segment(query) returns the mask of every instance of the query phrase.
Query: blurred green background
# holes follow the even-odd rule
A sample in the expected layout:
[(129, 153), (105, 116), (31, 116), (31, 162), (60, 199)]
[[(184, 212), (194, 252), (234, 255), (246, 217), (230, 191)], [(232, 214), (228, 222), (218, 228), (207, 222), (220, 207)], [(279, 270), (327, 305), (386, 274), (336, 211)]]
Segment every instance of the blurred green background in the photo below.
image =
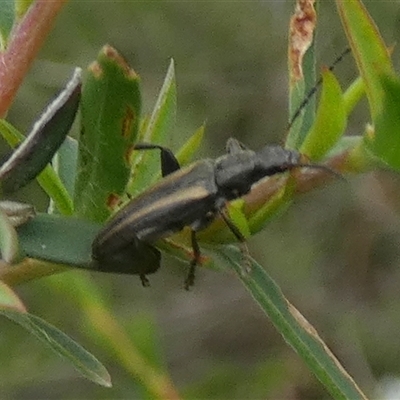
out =
[[(225, 140), (232, 135), (253, 148), (283, 140), (287, 120), (287, 28), (294, 1), (275, 1), (229, 2), (163, 1), (71, 1), (63, 10), (46, 44), (23, 85), (7, 119), (24, 132), (69, 76), (74, 66), (86, 67), (106, 42), (115, 46), (141, 76), (145, 112), (152, 109), (171, 57), (175, 59), (178, 94), (178, 112), (176, 130), (170, 144), (175, 150), (206, 120), (206, 137), (199, 157), (223, 154)], [(288, 212), (276, 219), (261, 233), (249, 241), (250, 252), (269, 271), (287, 296), (316, 328), (353, 377), (367, 393), (375, 393), (379, 384), (395, 383), (400, 377), (400, 345), (398, 339), (400, 324), (400, 200), (400, 179), (393, 173), (377, 172), (339, 182), (301, 197)], [(135, 335), (147, 324), (154, 325), (158, 336), (157, 343), (173, 381), (184, 397), (202, 399), (317, 399), (329, 397), (295, 354), (282, 340), (234, 275), (200, 269), (194, 289), (187, 293), (182, 287), (186, 266), (166, 257), (162, 270), (150, 277), (151, 288), (143, 289), (137, 277), (91, 274), (93, 279), (108, 299), (118, 319)], [(30, 310), (68, 333), (105, 363), (112, 376), (114, 387), (106, 390), (78, 377), (70, 365), (51, 353), (33, 337), (7, 320), (2, 319), (0, 378), (0, 399), (131, 399), (145, 396), (130, 376), (92, 340), (84, 336), (85, 324), (79, 311), (46, 284), (46, 278), (16, 288)], [(321, 2), (319, 9), (318, 65), (328, 65), (347, 46), (333, 2)], [(389, 46), (400, 40), (400, 3), (364, 1)], [(34, 183), (17, 194), (16, 198), (36, 204), (39, 209), (46, 209), (46, 198)], [(348, 134), (363, 132), (368, 114), (365, 100), (358, 107), (349, 124)], [(337, 67), (336, 72), (344, 88), (356, 75), (351, 55)], [(392, 58), (399, 67), (399, 52), (396, 47)], [(73, 271), (68, 274), (90, 274), (84, 271)]]

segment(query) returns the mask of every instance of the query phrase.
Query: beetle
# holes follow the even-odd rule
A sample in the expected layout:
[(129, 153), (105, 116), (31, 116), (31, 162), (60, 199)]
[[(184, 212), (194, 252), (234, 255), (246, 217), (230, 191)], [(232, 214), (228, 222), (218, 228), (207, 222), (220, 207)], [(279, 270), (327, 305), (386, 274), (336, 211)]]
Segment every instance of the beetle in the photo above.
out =
[(158, 149), (161, 153), (161, 166), (163, 179), (132, 200), (114, 215), (94, 239), (92, 246), (92, 260), (101, 269), (102, 265), (109, 264), (108, 271), (112, 268), (113, 272), (134, 273), (139, 275), (144, 286), (149, 285), (146, 275), (155, 272), (159, 267), (159, 251), (153, 247), (154, 267), (141, 269), (140, 265), (134, 268), (132, 266), (137, 249), (144, 246), (150, 252), (151, 244), (181, 230), (187, 226), (191, 228), (191, 241), (193, 255), (185, 282), (185, 288), (189, 289), (194, 283), (196, 265), (200, 264), (201, 254), (196, 235), (198, 231), (204, 229), (219, 215), (240, 243), (245, 243), (245, 238), (239, 229), (226, 213), (227, 202), (241, 197), (250, 192), (252, 186), (263, 178), (301, 167), (322, 168), (334, 173), (327, 166), (303, 163), (303, 155), (296, 151), (286, 149), (277, 145), (269, 145), (256, 152), (248, 149), (235, 139), (230, 138), (226, 146), (227, 154), (214, 159), (204, 159), (181, 168), (176, 158), (168, 148), (154, 144), (140, 143), (135, 145), (135, 149), (140, 150)]

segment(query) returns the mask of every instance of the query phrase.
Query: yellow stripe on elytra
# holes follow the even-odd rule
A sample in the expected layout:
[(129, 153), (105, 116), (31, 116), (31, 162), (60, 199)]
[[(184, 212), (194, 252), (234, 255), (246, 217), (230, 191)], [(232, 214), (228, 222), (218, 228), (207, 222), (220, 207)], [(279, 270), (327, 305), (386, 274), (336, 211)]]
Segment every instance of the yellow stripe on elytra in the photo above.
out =
[[(124, 228), (147, 216), (156, 211), (180, 202), (185, 201), (191, 202), (191, 201), (205, 198), (210, 193), (205, 187), (199, 186), (192, 187), (181, 189), (152, 203), (140, 210), (136, 210), (129, 215), (127, 215), (115, 226), (110, 230), (106, 232), (100, 242), (104, 242), (112, 237), (115, 233)], [(127, 207), (129, 207), (128, 203)]]

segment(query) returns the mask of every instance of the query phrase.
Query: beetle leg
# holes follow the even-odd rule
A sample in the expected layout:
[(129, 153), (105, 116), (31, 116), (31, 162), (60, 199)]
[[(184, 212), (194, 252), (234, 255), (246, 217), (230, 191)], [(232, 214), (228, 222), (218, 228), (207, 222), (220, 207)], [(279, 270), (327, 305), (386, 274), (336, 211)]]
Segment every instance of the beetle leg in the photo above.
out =
[(150, 283), (147, 277), (143, 274), (139, 274), (139, 277), (141, 281), (143, 287), (149, 287), (150, 285)]
[(219, 213), (222, 218), (231, 231), (239, 242), (241, 252), (243, 255), (244, 268), (242, 272), (243, 276), (244, 275), (251, 272), (250, 254), (246, 243), (246, 239), (243, 235), (239, 229), (229, 217), (226, 212), (224, 208), (219, 209)]
[(180, 169), (180, 165), (177, 159), (170, 149), (165, 147), (153, 144), (143, 143), (136, 143), (133, 149), (140, 150), (149, 150), (156, 149), (160, 150), (161, 154), (161, 164), (162, 176), (164, 177)]
[(190, 263), (189, 270), (187, 277), (185, 281), (185, 289), (188, 290), (194, 283), (196, 266), (200, 263), (201, 253), (199, 245), (197, 239), (196, 235), (196, 231), (192, 230), (191, 231), (191, 242), (193, 250), (193, 257)]

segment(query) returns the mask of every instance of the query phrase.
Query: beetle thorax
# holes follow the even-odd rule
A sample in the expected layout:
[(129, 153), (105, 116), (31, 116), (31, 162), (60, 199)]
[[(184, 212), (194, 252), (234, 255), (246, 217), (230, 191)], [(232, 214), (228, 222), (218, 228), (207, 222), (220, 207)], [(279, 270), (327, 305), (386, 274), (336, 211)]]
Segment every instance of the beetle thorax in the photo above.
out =
[(253, 178), (255, 167), (255, 152), (248, 150), (235, 154), (229, 154), (218, 158), (215, 162), (215, 180), (219, 189), (227, 200), (231, 200), (240, 197), (249, 192), (254, 182)]
[(287, 171), (300, 163), (300, 155), (298, 152), (284, 149), (280, 146), (266, 146), (258, 152), (254, 152), (249, 150), (244, 150), (233, 154), (229, 154), (216, 159), (215, 164), (215, 181), (220, 192), (228, 201), (242, 196), (248, 193), (253, 185), (264, 178), (270, 176)]

